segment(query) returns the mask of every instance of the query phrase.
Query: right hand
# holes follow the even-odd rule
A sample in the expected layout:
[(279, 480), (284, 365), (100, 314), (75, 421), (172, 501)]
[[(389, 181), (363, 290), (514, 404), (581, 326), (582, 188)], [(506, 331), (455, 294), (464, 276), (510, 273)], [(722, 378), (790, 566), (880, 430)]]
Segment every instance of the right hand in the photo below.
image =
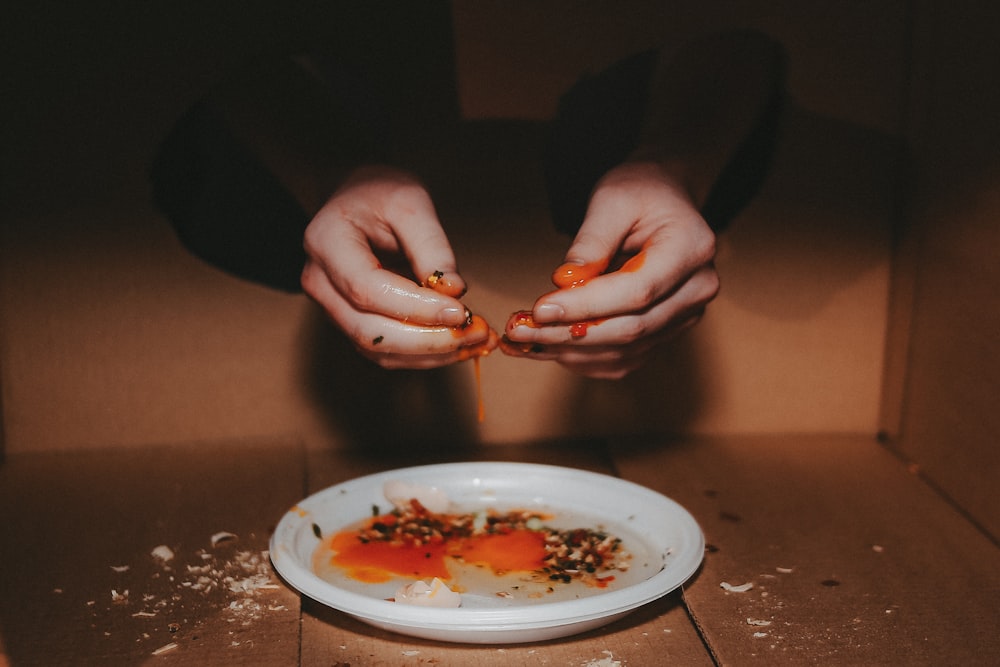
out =
[(457, 269), (455, 257), (438, 219), (431, 198), (420, 182), (409, 173), (389, 167), (365, 167), (354, 172), (314, 217), (305, 231), (304, 243), (308, 258), (301, 277), (302, 289), (317, 302), (364, 356), (385, 368), (433, 368), (488, 354), (498, 345), (498, 337), (480, 316), (473, 316), (459, 300), (467, 288)]

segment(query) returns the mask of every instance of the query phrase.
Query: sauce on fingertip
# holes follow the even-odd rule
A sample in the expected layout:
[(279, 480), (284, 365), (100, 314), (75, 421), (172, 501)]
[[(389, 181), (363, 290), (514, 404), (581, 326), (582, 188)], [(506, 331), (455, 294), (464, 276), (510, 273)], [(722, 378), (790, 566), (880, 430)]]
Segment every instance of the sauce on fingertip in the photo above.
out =
[(434, 272), (423, 281), (422, 285), (442, 294), (456, 298), (463, 296), (466, 291), (466, 287), (461, 283), (448, 277), (444, 272), (439, 270)]
[(584, 264), (570, 263), (565, 263), (556, 269), (552, 276), (552, 281), (559, 289), (569, 289), (581, 286), (591, 279), (599, 275), (604, 272), (608, 265), (607, 259)]

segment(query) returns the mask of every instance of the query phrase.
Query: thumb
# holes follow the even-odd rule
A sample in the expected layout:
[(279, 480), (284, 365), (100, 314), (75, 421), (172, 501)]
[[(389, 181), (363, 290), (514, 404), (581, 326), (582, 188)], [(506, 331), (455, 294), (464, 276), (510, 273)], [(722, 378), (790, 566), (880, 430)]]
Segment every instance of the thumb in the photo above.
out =
[(602, 203), (601, 199), (596, 198), (592, 200), (580, 229), (565, 256), (563, 264), (558, 267), (552, 276), (553, 283), (560, 288), (576, 287), (604, 272), (621, 247), (628, 230), (619, 221), (626, 219), (615, 206)]

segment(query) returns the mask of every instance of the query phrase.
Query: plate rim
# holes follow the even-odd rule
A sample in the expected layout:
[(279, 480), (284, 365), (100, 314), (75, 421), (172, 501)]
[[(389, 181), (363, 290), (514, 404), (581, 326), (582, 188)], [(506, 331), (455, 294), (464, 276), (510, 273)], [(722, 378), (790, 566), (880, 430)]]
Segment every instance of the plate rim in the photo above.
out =
[[(416, 465), (380, 471), (338, 482), (310, 494), (285, 511), (271, 536), (270, 557), (275, 570), (284, 581), (301, 594), (329, 607), (374, 625), (419, 630), (488, 633), (501, 633), (573, 626), (607, 617), (620, 616), (663, 597), (680, 587), (695, 574), (703, 562), (705, 538), (700, 526), (688, 510), (668, 496), (627, 479), (585, 469), (551, 464), (488, 460)], [(678, 533), (690, 541), (676, 558), (643, 581), (620, 589), (585, 598), (511, 607), (445, 609), (400, 605), (341, 588), (315, 574), (310, 567), (305, 567), (283, 540), (307, 528), (311, 534), (313, 507), (327, 497), (358, 488), (380, 487), (386, 480), (415, 475), (437, 474), (443, 477), (459, 479), (467, 477), (472, 469), (476, 469), (476, 478), (501, 476), (503, 471), (531, 471), (569, 476), (577, 483), (592, 481), (610, 482), (633, 493), (653, 498), (670, 508), (678, 524)]]

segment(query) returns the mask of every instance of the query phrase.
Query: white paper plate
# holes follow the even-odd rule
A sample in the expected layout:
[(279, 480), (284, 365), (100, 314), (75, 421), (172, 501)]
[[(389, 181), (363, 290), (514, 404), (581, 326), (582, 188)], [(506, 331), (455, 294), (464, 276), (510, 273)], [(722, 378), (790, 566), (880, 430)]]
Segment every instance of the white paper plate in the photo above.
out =
[[(607, 624), (679, 587), (697, 570), (704, 555), (704, 537), (697, 523), (683, 507), (666, 497), (640, 485), (605, 475), (555, 466), (498, 462), (470, 462), (405, 468), (362, 477), (327, 488), (301, 501), (282, 517), (271, 540), (271, 558), (277, 572), (298, 592), (378, 628), (417, 637), (450, 642), (502, 644), (541, 641), (574, 634)], [(371, 515), (373, 504), (387, 510), (392, 506), (383, 495), (383, 484), (391, 479), (443, 489), (457, 509), (468, 511), (489, 507), (540, 509), (560, 516), (571, 515), (577, 527), (599, 527), (619, 537), (635, 556), (626, 581), (577, 600), (548, 596), (532, 600), (507, 600), (490, 595), (463, 594), (462, 608), (452, 609), (417, 607), (387, 601), (397, 583), (389, 591), (376, 585), (328, 581), (314, 573), (311, 560), (320, 540), (316, 533), (327, 536)]]

